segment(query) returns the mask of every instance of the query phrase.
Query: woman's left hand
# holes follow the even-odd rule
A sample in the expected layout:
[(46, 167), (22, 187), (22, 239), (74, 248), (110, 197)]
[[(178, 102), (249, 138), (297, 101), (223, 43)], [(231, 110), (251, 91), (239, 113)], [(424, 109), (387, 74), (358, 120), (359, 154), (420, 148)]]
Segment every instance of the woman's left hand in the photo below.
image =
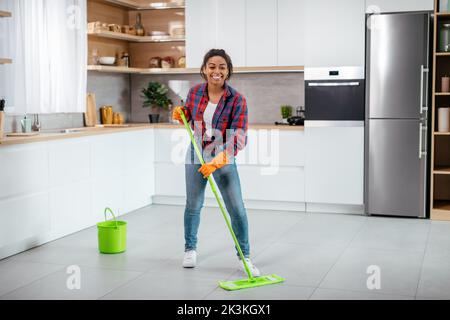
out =
[(227, 164), (228, 164), (228, 159), (227, 155), (225, 151), (219, 153), (211, 162), (203, 164), (198, 171), (202, 174), (205, 179), (206, 179), (214, 172)]

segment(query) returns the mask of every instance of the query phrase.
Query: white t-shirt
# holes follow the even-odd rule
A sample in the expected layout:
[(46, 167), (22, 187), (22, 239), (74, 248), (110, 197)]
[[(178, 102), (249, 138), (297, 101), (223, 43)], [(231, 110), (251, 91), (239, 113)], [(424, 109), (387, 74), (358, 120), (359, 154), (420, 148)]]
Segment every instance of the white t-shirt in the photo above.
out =
[(212, 130), (212, 123), (214, 114), (218, 104), (214, 104), (210, 102), (209, 102), (205, 110), (203, 115), (203, 119), (205, 123), (206, 129), (206, 134), (211, 137), (213, 133)]

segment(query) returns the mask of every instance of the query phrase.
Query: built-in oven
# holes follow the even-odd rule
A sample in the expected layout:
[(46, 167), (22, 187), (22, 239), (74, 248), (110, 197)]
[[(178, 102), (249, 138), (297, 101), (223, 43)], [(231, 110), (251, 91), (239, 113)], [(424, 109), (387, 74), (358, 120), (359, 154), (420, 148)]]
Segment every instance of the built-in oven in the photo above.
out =
[(305, 68), (305, 103), (306, 107), (305, 114), (306, 121), (364, 121), (365, 115), (365, 92), (364, 69), (361, 67), (332, 67), (328, 68)]

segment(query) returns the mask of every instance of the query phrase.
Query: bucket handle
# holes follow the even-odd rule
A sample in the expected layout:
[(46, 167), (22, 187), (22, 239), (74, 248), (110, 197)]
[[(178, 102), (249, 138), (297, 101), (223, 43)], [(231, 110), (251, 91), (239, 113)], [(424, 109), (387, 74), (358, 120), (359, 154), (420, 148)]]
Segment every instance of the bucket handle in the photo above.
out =
[(113, 217), (115, 222), (115, 228), (117, 229), (118, 227), (116, 218), (112, 210), (108, 207), (106, 207), (104, 212), (105, 220), (106, 222), (107, 220), (106, 215), (107, 211), (109, 211)]

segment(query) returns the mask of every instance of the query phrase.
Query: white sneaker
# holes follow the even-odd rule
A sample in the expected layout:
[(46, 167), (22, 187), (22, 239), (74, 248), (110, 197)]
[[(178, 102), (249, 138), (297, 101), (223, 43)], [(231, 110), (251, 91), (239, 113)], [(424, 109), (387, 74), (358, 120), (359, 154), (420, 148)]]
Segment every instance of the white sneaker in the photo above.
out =
[[(260, 276), (260, 272), (259, 270), (252, 262), (249, 258), (245, 258), (245, 260), (253, 277), (258, 277)], [(245, 270), (244, 264), (241, 259), (240, 261), (239, 259), (240, 267), (241, 271), (247, 276), (247, 274)]]
[(197, 254), (195, 250), (188, 250), (190, 251), (186, 251), (184, 257), (182, 265), (185, 268), (193, 268), (196, 266)]

